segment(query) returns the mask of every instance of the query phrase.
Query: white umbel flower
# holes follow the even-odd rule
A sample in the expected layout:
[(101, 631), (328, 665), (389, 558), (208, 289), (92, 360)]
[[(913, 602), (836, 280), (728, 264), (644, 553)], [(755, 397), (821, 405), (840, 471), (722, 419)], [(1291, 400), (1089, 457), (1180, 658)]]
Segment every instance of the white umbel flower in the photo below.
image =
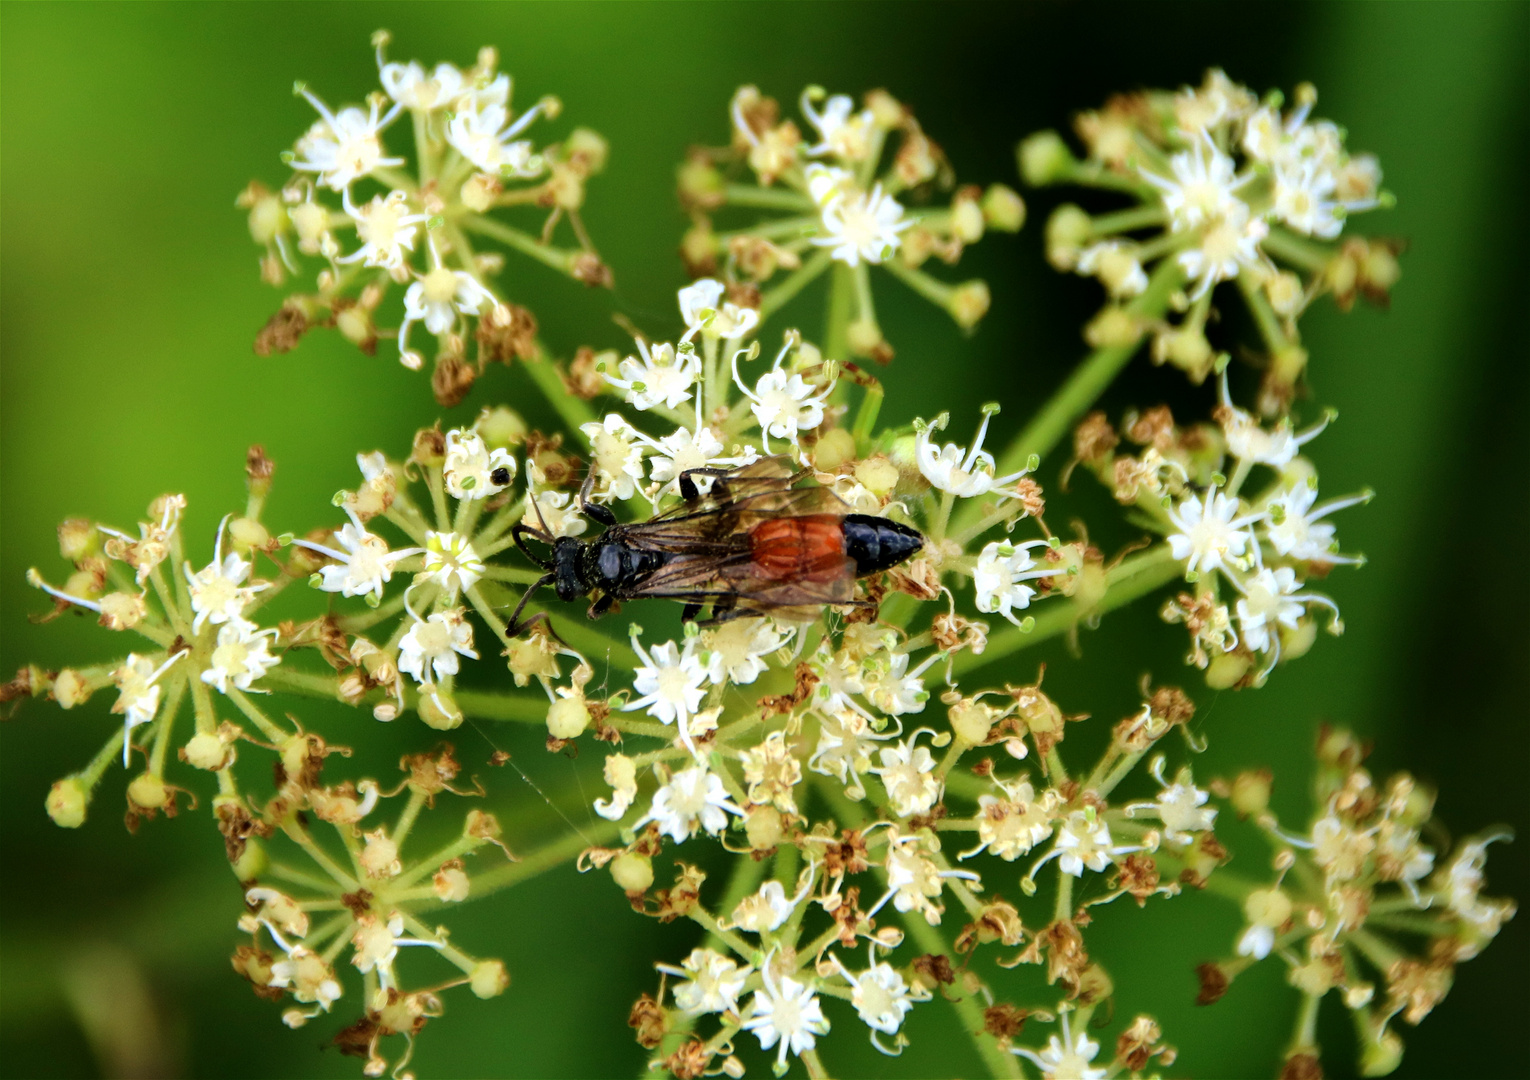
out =
[(256, 625), (241, 618), (236, 618), (228, 621), (220, 628), (209, 666), (200, 673), (201, 680), (226, 695), (230, 682), (241, 691), (251, 691), (253, 681), (264, 676), (268, 670), (280, 663), (280, 657), (269, 653), (268, 644), (280, 635), (276, 629), (260, 630)]
[(791, 629), (781, 630), (770, 619), (747, 617), (732, 620), (716, 628), (704, 632), (702, 657), (706, 667), (708, 680), (714, 685), (750, 685), (769, 668), (764, 658), (787, 644), (795, 632)]
[(1317, 490), (1312, 484), (1298, 482), (1280, 496), (1270, 501), (1265, 510), (1265, 536), (1278, 554), (1299, 560), (1339, 564), (1355, 564), (1362, 561), (1359, 557), (1339, 555), (1336, 550), (1335, 525), (1322, 519), (1336, 511), (1370, 501), (1370, 493), (1331, 500), (1316, 506)]
[(903, 207), (890, 195), (884, 192), (880, 184), (876, 184), (869, 193), (851, 189), (832, 198), (821, 209), (821, 227), (824, 235), (811, 238), (813, 244), (830, 248), (831, 257), (851, 267), (858, 266), (862, 261), (877, 265), (894, 255), (901, 245), (901, 233), (913, 224), (913, 220), (905, 216)]
[(192, 628), (194, 633), (200, 632), (205, 622), (218, 625), (239, 617), (255, 594), (269, 587), (269, 583), (244, 584), (252, 568), (250, 563), (231, 551), (225, 558), (220, 550), (226, 518), (219, 524), (213, 561), (200, 571), (193, 572), (189, 561), (184, 566), (191, 606), (194, 613)]
[(1247, 548), (1250, 537), (1244, 530), (1258, 515), (1238, 517), (1239, 500), (1213, 488), (1207, 491), (1205, 502), (1193, 491), (1166, 513), (1176, 530), (1167, 537), (1173, 558), (1186, 561), (1186, 573), (1211, 572), (1223, 567), (1237, 567)]
[(760, 314), (758, 310), (722, 300), (725, 291), (722, 282), (705, 277), (678, 291), (678, 297), (681, 314), (687, 328), (686, 340), (698, 333), (708, 337), (723, 339), (743, 338), (760, 323)]
[(678, 844), (695, 835), (698, 829), (715, 836), (726, 827), (728, 812), (741, 816), (743, 812), (729, 800), (721, 779), (703, 765), (697, 764), (674, 774), (655, 793), (649, 813), (633, 825), (635, 831), (648, 821), (656, 822), (662, 832)]
[(412, 110), (427, 111), (451, 106), (464, 91), (465, 80), (460, 70), (450, 63), (440, 62), (429, 74), (418, 61), (382, 63), (379, 55), (379, 72), (381, 84), (390, 97), (401, 105)]
[(628, 356), (619, 363), (616, 377), (605, 371), (604, 377), (608, 384), (625, 392), (625, 401), (637, 409), (646, 411), (661, 403), (673, 410), (691, 398), (691, 389), (700, 373), (701, 359), (687, 343), (679, 352), (671, 344), (661, 343), (650, 346), (640, 339), (636, 342), (640, 358)]
[(913, 1006), (909, 987), (901, 975), (889, 963), (875, 963), (859, 975), (850, 972), (837, 957), (831, 957), (834, 964), (851, 985), (852, 991), (851, 1000), (861, 1020), (876, 1032), (893, 1035), (898, 1031), (904, 1018)]
[(480, 580), (486, 571), (485, 564), (475, 551), (468, 537), (452, 532), (427, 531), (425, 535), (424, 560), (424, 576), (449, 594), (469, 590)]
[(643, 447), (638, 433), (619, 413), (611, 412), (601, 421), (594, 421), (581, 425), (581, 431), (589, 441), (593, 456), (593, 465), (599, 484), (597, 493), (603, 497), (621, 500), (631, 499), (636, 491), (636, 486), (643, 478)]
[(546, 166), (542, 157), (534, 152), (530, 141), (516, 139), (545, 108), (542, 102), (528, 110), (512, 123), (509, 118), (509, 108), (502, 102), (489, 101), (458, 109), (447, 125), (446, 136), (448, 143), (481, 171), (498, 176), (525, 179), (540, 175)]
[(415, 323), (423, 321), (428, 331), (437, 335), (445, 334), (456, 324), (458, 313), (471, 316), (480, 314), (485, 306), (497, 303), (495, 297), (476, 277), (464, 271), (455, 271), (439, 265), (409, 286), (404, 298), (405, 312), (397, 337), (401, 355), (409, 354), (408, 339), (410, 329)]
[(696, 948), (677, 969), (668, 965), (656, 965), (660, 971), (687, 980), (673, 987), (672, 994), (676, 1007), (687, 1014), (718, 1013), (738, 1010), (738, 997), (742, 992), (751, 969), (709, 948)]
[(931, 441), (934, 433), (945, 426), (947, 418), (944, 414), (929, 425), (921, 426), (916, 437), (916, 460), (921, 473), (935, 489), (963, 498), (975, 498), (994, 493), (1001, 497), (1015, 498), (1013, 493), (1004, 489), (1026, 474), (1024, 470), (1002, 477), (996, 476), (997, 462), (983, 447), (991, 416), (999, 410), (995, 404), (984, 408), (980, 426), (971, 449), (964, 453), (961, 447), (953, 443), (938, 447)]
[(339, 550), (299, 539), (294, 544), (327, 556), (336, 561), (319, 569), (319, 588), (324, 591), (340, 593), (345, 596), (360, 596), (375, 598), (371, 602), (380, 601), (385, 583), (390, 582), (394, 566), (402, 559), (421, 552), (420, 547), (390, 551), (385, 541), (366, 530), (353, 515), (352, 521), (333, 534)]
[(928, 813), (940, 798), (944, 786), (939, 776), (934, 775), (935, 762), (928, 748), (914, 745), (917, 735), (879, 750), (880, 765), (872, 767), (869, 771), (879, 776), (883, 784), (893, 811), (899, 818)]
[(157, 669), (148, 658), (130, 653), (119, 667), (112, 672), (112, 677), (120, 693), (110, 711), (124, 715), (123, 765), (127, 767), (130, 750), (130, 734), (133, 728), (149, 723), (155, 718), (163, 689), (156, 684), (159, 677), (185, 653), (177, 652), (171, 654)]
[(750, 407), (761, 429), (762, 443), (767, 454), (771, 453), (769, 441), (771, 437), (788, 439), (795, 447), (800, 431), (815, 429), (823, 422), (824, 414), (823, 404), (833, 390), (832, 384), (816, 394), (798, 372), (789, 376), (780, 367), (787, 353), (796, 342), (791, 337), (778, 353), (772, 369), (760, 377), (753, 391), (744, 384), (738, 372), (739, 353), (735, 353), (732, 363), (733, 377), (736, 385), (751, 402)]
[(392, 190), (387, 196), (377, 196), (360, 208), (351, 203), (348, 188), (343, 195), (344, 212), (354, 221), (361, 248), (350, 255), (336, 259), (341, 263), (361, 261), (367, 266), (374, 266), (392, 270), (402, 266), (406, 259), (405, 251), (412, 253), (419, 226), (428, 221), (428, 214), (409, 213), (406, 193)]
[[(445, 455), (442, 471), (443, 480), (447, 493), (458, 500), (474, 500), (486, 498), (504, 489), (517, 472), (517, 463), (505, 448), (488, 449), (481, 436), (473, 429), (453, 429), (446, 434)], [(504, 469), (504, 474), (497, 480), (494, 473)]]
[(1024, 582), (1067, 573), (1066, 569), (1036, 569), (1036, 564), (1029, 554), (1032, 549), (1048, 546), (1048, 541), (1027, 542), (1017, 545), (1007, 541), (990, 542), (981, 550), (973, 572), (973, 579), (977, 608), (984, 613), (999, 613), (1018, 627), (1021, 621), (1012, 612), (1027, 608), (1037, 591)]
[(337, 192), (344, 190), (355, 180), (369, 175), (380, 166), (404, 165), (404, 159), (385, 157), (381, 142), (381, 133), (398, 115), (400, 107), (396, 105), (384, 115), (379, 116), (379, 105), (374, 101), (366, 112), (356, 107), (348, 107), (335, 114), (318, 98), (305, 88), (301, 93), (322, 116), (298, 142), (292, 166), (297, 171), (317, 173), (321, 183)]
[(1062, 1036), (1051, 1035), (1046, 1048), (1037, 1053), (1025, 1048), (1013, 1047), (1010, 1052), (1029, 1060), (1040, 1069), (1045, 1080), (1102, 1080), (1109, 1075), (1109, 1070), (1090, 1065), (1099, 1050), (1099, 1044), (1088, 1037), (1082, 1030), (1075, 1035), (1069, 1029), (1068, 1017), (1065, 1012), (1060, 1018)]
[(693, 639), (688, 639), (683, 649), (669, 640), (648, 651), (633, 632), (631, 644), (643, 662), (634, 672), (634, 691), (639, 696), (624, 706), (623, 711), (643, 709), (665, 726), (676, 724), (682, 741), (694, 751), (689, 726), (705, 695), (706, 671), (696, 653)]
[(477, 659), (478, 655), (473, 648), (471, 625), (467, 622), (461, 609), (434, 613), (424, 620), (417, 619), (399, 642), (398, 669), (410, 675), (418, 683), (434, 682), (444, 676), (456, 674), (459, 669), (459, 656)]
[(1240, 208), (1246, 213), (1246, 206), (1236, 193), (1253, 175), (1236, 176), (1232, 158), (1217, 148), (1208, 135), (1203, 133), (1189, 149), (1176, 154), (1170, 159), (1171, 179), (1145, 169), (1139, 171), (1142, 178), (1158, 188), (1173, 231), (1182, 232), (1237, 214)]
[(778, 980), (773, 976), (768, 961), (762, 969), (765, 986), (752, 997), (750, 1016), (743, 1021), (742, 1028), (756, 1034), (763, 1051), (779, 1046), (775, 1070), (778, 1076), (785, 1073), (787, 1052), (799, 1055), (816, 1047), (816, 1037), (829, 1032), (830, 1024), (823, 1014), (818, 999), (811, 986), (784, 975)]
[(857, 162), (866, 158), (870, 152), (872, 132), (876, 129), (874, 115), (869, 108), (855, 113), (853, 100), (847, 95), (833, 95), (827, 99), (821, 112), (813, 109), (813, 99), (804, 91), (800, 104), (801, 110), (819, 133), (819, 142), (805, 149), (805, 153), (811, 156), (833, 155), (845, 161)]
[(1241, 639), (1252, 650), (1263, 653), (1277, 646), (1280, 627), (1295, 631), (1304, 610), (1294, 570), (1288, 567), (1260, 568), (1242, 584), (1243, 597), (1237, 601), (1236, 608)]

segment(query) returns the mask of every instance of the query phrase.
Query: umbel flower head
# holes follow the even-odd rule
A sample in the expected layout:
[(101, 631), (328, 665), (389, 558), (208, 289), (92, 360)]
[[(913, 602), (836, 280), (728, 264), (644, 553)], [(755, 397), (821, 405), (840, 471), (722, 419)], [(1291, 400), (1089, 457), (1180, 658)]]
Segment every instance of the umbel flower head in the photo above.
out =
[[(721, 278), (733, 300), (768, 314), (817, 278), (832, 270), (834, 292), (854, 307), (843, 341), (825, 342), (835, 360), (864, 355), (885, 363), (893, 357), (876, 317), (869, 267), (881, 267), (948, 313), (961, 327), (971, 329), (989, 309), (989, 290), (981, 280), (947, 285), (923, 269), (933, 259), (955, 265), (965, 248), (991, 230), (1016, 232), (1024, 220), (1024, 206), (1017, 193), (1002, 185), (959, 187), (941, 149), (926, 136), (911, 110), (882, 89), (867, 93), (859, 110), (851, 97), (810, 85), (799, 97), (802, 124), (782, 117), (778, 104), (751, 85), (738, 89), (729, 107), (733, 138), (727, 148), (694, 150), (679, 172), (679, 194), (694, 221), (681, 248), (692, 275)], [(715, 231), (712, 219), (719, 214), (731, 219), (725, 232)], [(749, 223), (754, 211), (776, 212)]]
[[(1391, 204), (1376, 157), (1348, 152), (1343, 128), (1312, 115), (1318, 94), (1309, 83), (1298, 87), (1289, 103), (1278, 91), (1261, 97), (1212, 68), (1199, 88), (1117, 95), (1099, 110), (1080, 113), (1074, 126), (1088, 153), (1079, 160), (1056, 132), (1038, 132), (1020, 145), (1021, 174), (1032, 185), (1079, 184), (1130, 199), (1128, 206), (1093, 215), (1069, 203), (1056, 209), (1047, 225), (1047, 256), (1056, 268), (1099, 279), (1109, 301), (1085, 332), (1091, 346), (1130, 347), (1152, 332), (1152, 359), (1181, 367), (1198, 383), (1211, 373), (1218, 351), (1207, 338), (1215, 287), (1233, 283), (1253, 315), (1269, 359), (1259, 410), (1270, 415), (1288, 408), (1307, 361), (1296, 323), (1315, 297), (1329, 292), (1346, 311), (1358, 294), (1384, 304), (1398, 276), (1398, 243), (1345, 235), (1351, 215)], [(1162, 319), (1166, 309), (1184, 313), (1177, 322)]]
[[(283, 156), (293, 173), (277, 192), (254, 180), (237, 201), (248, 212), (251, 236), (262, 249), (261, 277), (277, 287), (313, 272), (313, 291), (292, 293), (255, 340), (259, 355), (288, 352), (310, 328), (333, 326), (369, 356), (385, 341), (396, 340), (399, 359), (409, 369), (422, 369), (427, 349), (421, 331), (434, 343), (433, 393), (444, 406), (461, 401), (488, 363), (539, 358), (536, 320), (492, 284), (506, 266), (503, 252), (478, 248), (487, 240), (590, 285), (610, 286), (612, 276), (597, 254), (581, 219), (587, 181), (605, 167), (606, 140), (588, 129), (575, 128), (559, 142), (538, 146), (530, 136), (537, 121), (556, 119), (562, 107), (551, 95), (518, 112), (513, 106), (511, 76), (498, 71), (496, 50), (484, 48), (472, 67), (387, 60), (389, 34), (374, 34), (380, 86), (360, 104), (335, 108), (305, 83), (295, 88), (318, 116)], [(540, 228), (526, 232), (499, 212), (519, 207), (546, 210)], [(575, 246), (556, 247), (553, 239), (566, 218)], [(395, 154), (407, 131), (414, 139), (412, 155)], [(402, 296), (402, 314), (386, 301), (391, 291)], [(378, 320), (396, 319), (393, 329)]]

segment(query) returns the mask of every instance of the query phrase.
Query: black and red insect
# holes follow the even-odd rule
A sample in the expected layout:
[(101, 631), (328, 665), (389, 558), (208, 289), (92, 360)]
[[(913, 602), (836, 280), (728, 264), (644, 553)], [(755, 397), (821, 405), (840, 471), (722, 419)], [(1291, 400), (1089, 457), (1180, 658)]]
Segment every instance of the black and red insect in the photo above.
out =
[[(811, 619), (824, 605), (861, 605), (855, 594), (855, 580), (892, 568), (921, 551), (925, 538), (911, 527), (883, 517), (856, 513), (828, 488), (801, 483), (810, 474), (793, 471), (789, 459), (775, 457), (733, 469), (694, 469), (679, 475), (681, 504), (643, 523), (619, 524), (609, 507), (589, 502), (590, 479), (581, 493), (581, 510), (605, 529), (597, 539), (554, 538), (544, 529), (522, 522), (513, 527), (512, 538), (522, 553), (547, 572), (529, 587), (511, 617), (507, 631), (514, 636), (532, 622), (519, 620), (527, 601), (541, 587), (552, 584), (560, 601), (591, 597), (590, 618), (598, 618), (621, 601), (654, 597), (683, 602), (682, 619), (693, 620), (709, 607), (708, 623), (744, 616), (770, 614)], [(540, 556), (525, 543), (528, 536), (550, 546), (550, 555)], [(696, 477), (710, 478), (710, 490), (701, 492)]]

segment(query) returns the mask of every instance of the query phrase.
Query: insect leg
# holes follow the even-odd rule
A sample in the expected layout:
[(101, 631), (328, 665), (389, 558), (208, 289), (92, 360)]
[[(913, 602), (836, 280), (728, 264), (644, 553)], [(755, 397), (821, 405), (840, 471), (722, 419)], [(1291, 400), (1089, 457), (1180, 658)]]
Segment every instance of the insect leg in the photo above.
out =
[(691, 476), (702, 475), (714, 477), (712, 492), (719, 500), (726, 501), (729, 496), (723, 478), (735, 470), (712, 467), (700, 467), (684, 470), (679, 477), (679, 489), (683, 499), (690, 501), (696, 499), (700, 492)]
[(555, 575), (549, 572), (530, 585), (529, 585), (513, 612), (507, 624), (506, 634), (511, 637), (517, 636), (539, 618), (545, 618), (545, 613), (539, 613), (522, 623), (519, 618), (522, 611), (533, 594), (540, 588), (554, 581)]
[(682, 622), (694, 622), (701, 609), (702, 605), (698, 603), (686, 603), (682, 610), (681, 617)]
[(617, 524), (617, 519), (609, 507), (591, 502), (589, 497), (592, 490), (595, 472), (593, 465), (587, 473), (579, 494), (580, 508), (583, 513), (604, 527), (610, 527)]
[(609, 593), (605, 593), (589, 607), (587, 615), (591, 619), (597, 619), (608, 613), (614, 606), (616, 598)]
[(529, 549), (522, 539), (523, 535), (530, 535), (545, 542), (550, 542), (548, 535), (542, 531), (523, 523), (516, 523), (511, 530), (512, 540), (529, 561), (545, 570), (551, 570), (553, 566), (552, 560), (539, 557)]

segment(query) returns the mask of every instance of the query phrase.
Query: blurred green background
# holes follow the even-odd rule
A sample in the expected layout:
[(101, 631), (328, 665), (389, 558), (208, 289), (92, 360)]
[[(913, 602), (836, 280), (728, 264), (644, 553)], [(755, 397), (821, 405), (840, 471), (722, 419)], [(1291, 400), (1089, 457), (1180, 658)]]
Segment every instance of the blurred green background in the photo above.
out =
[[(1330, 580), (1349, 627), (1255, 693), (1212, 695), (1180, 663), (1183, 641), (1146, 607), (1112, 616), (1083, 642), (1085, 665), (1054, 643), (989, 674), (1029, 680), (1040, 658), (1062, 707), (1111, 719), (1131, 711), (1142, 672), (1190, 688), (1211, 744), (1198, 776), (1264, 763), (1277, 769), (1276, 808), (1301, 821), (1306, 758), (1319, 720), (1350, 725), (1376, 742), (1376, 771), (1405, 767), (1440, 787), (1439, 814), (1458, 832), (1527, 821), (1527, 487), (1520, 443), (1526, 420), (1526, 199), (1530, 8), (1523, 4), (1141, 5), (1055, 4), (7, 5), (0, 8), (0, 358), (0, 670), (107, 659), (119, 642), (82, 619), (30, 627), (42, 599), (22, 582), (29, 564), (61, 577), (53, 526), (74, 513), (129, 525), (161, 491), (185, 491), (190, 535), (207, 538), (224, 510), (242, 504), (242, 453), (260, 441), (279, 465), (267, 519), (277, 530), (329, 521), (329, 494), (353, 480), (355, 451), (402, 447), (438, 414), (422, 377), (317, 333), (289, 356), (259, 361), (249, 343), (280, 297), (261, 283), (235, 195), (251, 177), (281, 181), (279, 154), (312, 119), (290, 88), (301, 77), (336, 105), (376, 85), (368, 34), (382, 25), (394, 31), (393, 58), (470, 63), (479, 44), (496, 44), (523, 103), (552, 91), (566, 103), (555, 133), (583, 123), (609, 136), (612, 165), (592, 183), (586, 221), (617, 276), (614, 296), (584, 289), (513, 258), (508, 295), (534, 309), (554, 350), (622, 345), (613, 310), (660, 334), (673, 331), (682, 217), (672, 194), (673, 168), (690, 142), (722, 143), (730, 92), (746, 81), (790, 102), (808, 81), (855, 93), (882, 85), (910, 104), (967, 182), (1015, 181), (1013, 144), (1118, 90), (1196, 82), (1211, 64), (1259, 90), (1314, 80), (1321, 114), (1347, 126), (1352, 148), (1377, 152), (1399, 206), (1357, 227), (1410, 241), (1392, 311), (1318, 309), (1304, 322), (1316, 399), (1343, 415), (1312, 449), (1329, 493), (1374, 486), (1379, 498), (1339, 520), (1346, 550), (1364, 550), (1371, 564)], [(83, 761), (116, 722), (104, 693), (74, 713), (34, 702), (0, 727), (0, 1072), (8, 1076), (150, 1074), (358, 1076), (359, 1063), (320, 1048), (335, 1024), (290, 1033), (227, 967), (238, 900), (218, 840), (201, 815), (125, 834), (117, 818), (123, 776), (110, 772), (84, 829), (57, 831), (42, 813), (48, 784)], [(453, 993), (446, 1020), (427, 1029), (414, 1063), (421, 1076), (638, 1075), (643, 1058), (624, 1025), (628, 1004), (655, 983), (650, 961), (683, 957), (696, 935), (633, 916), (609, 882), (559, 871), (456, 915), (456, 941), (507, 960), (516, 982), (492, 1003)], [(973, 337), (879, 283), (886, 332), (900, 353), (888, 375), (890, 420), (1001, 399), (1004, 437), (1083, 354), (1077, 330), (1100, 301), (1096, 285), (1052, 273), (1041, 258), (1041, 222), (1059, 195), (1027, 192), (1032, 219), (1018, 238), (989, 237), (961, 265), (991, 281), (995, 309)], [(1216, 1008), (1195, 1009), (1193, 963), (1226, 951), (1239, 921), (1222, 903), (1196, 896), (1147, 909), (1103, 908), (1091, 941), (1118, 981), (1117, 1017), (1151, 1009), (1182, 1052), (1176, 1074), (1240, 1077), (1273, 1073), (1295, 1008), (1272, 963), (1242, 978)], [(1399, 1076), (1523, 1075), (1527, 925), (1519, 919), (1485, 955), (1461, 967), (1453, 995), (1414, 1033)], [(934, 1004), (913, 1014), (909, 1075), (971, 1071), (950, 1011)], [(1140, 362), (1111, 394), (1111, 407), (1166, 401), (1203, 416), (1212, 393)], [(496, 369), (448, 419), (457, 422), (502, 399), (551, 424), (520, 372)], [(829, 1068), (851, 1075), (898, 1074), (849, 1029), (826, 1041)], [(1529, 896), (1524, 844), (1492, 849), (1489, 893)], [(1083, 483), (1070, 505), (1109, 543), (1127, 540), (1107, 500)], [(1350, 1071), (1348, 1020), (1334, 1007), (1322, 1023), (1333, 1076)], [(504, 733), (536, 776), (566, 783), (564, 759), (537, 758), (534, 732)], [(504, 776), (492, 799), (505, 817), (535, 812), (531, 792)], [(422, 727), (396, 725), (378, 761), (434, 744)], [(816, 296), (792, 308), (812, 335), (822, 325)], [(92, 1039), (77, 1020), (81, 1003), (103, 994)], [(1263, 856), (1252, 852), (1239, 871), (1259, 876)]]

